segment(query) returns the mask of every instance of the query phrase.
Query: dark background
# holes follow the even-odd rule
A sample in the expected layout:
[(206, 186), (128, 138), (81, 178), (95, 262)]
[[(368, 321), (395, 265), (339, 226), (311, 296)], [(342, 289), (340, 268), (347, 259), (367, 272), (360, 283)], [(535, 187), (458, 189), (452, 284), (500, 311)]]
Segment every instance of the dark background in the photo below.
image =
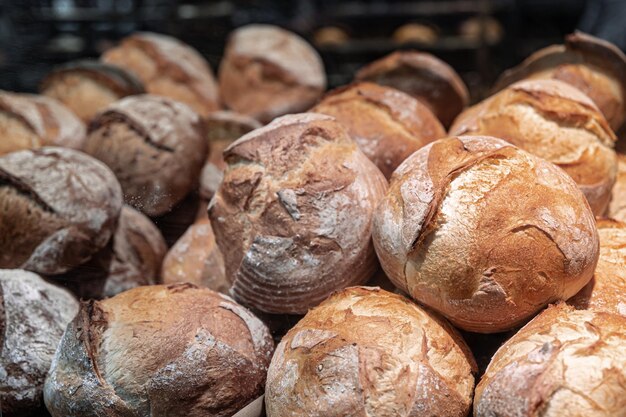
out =
[[(36, 91), (40, 78), (54, 66), (69, 60), (85, 57), (96, 57), (120, 38), (136, 30), (150, 30), (174, 35), (198, 49), (216, 70), (229, 32), (236, 27), (250, 23), (273, 23), (297, 32), (314, 44), (316, 31), (325, 26), (339, 26), (348, 36), (347, 41), (336, 45), (315, 45), (323, 57), (331, 88), (349, 82), (356, 70), (364, 64), (399, 48), (419, 49), (430, 52), (450, 63), (461, 75), (469, 86), (475, 100), (483, 95), (497, 76), (505, 69), (518, 63), (535, 50), (553, 43), (561, 43), (564, 35), (579, 27), (625, 46), (626, 0), (446, 0), (394, 1), (286, 0), (282, 1), (130, 0), (0, 0), (0, 88), (17, 91)], [(495, 19), (503, 29), (503, 36), (498, 42), (488, 42), (483, 37), (471, 40), (460, 35), (459, 29), (463, 22), (474, 17)], [(392, 40), (393, 32), (405, 23), (421, 23), (431, 27), (438, 32), (437, 41), (427, 44), (414, 43), (401, 45)]]

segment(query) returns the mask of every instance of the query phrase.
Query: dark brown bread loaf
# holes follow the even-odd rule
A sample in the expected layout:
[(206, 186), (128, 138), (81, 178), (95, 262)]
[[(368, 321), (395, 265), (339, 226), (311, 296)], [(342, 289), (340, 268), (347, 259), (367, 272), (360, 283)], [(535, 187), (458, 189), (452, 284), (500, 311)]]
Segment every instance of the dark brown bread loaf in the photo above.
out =
[(107, 244), (116, 227), (122, 204), (122, 194), (120, 186), (112, 172), (102, 163), (81, 152), (63, 148), (45, 147), (40, 149), (15, 152), (0, 157), (0, 268), (21, 268), (44, 274), (61, 274), (87, 261)]
[(218, 245), (224, 257), (226, 272), (234, 297), (245, 304), (267, 313), (302, 314), (320, 302), (335, 290), (351, 285), (364, 283), (376, 270), (377, 262), (371, 241), (371, 223), (374, 209), (386, 191), (387, 184), (385, 178), (372, 162), (361, 152), (342, 126), (330, 116), (312, 113), (283, 116), (264, 127), (251, 132), (232, 144), (224, 153), (228, 165), (224, 179), (209, 208), (209, 215)]
[(278, 116), (305, 111), (314, 104), (326, 88), (326, 78), (322, 61), (318, 54), (304, 39), (293, 33), (272, 25), (253, 24), (239, 28), (230, 35), (219, 71), (219, 81), (221, 98), (228, 108), (266, 123)]
[(573, 296), (591, 280), (598, 258), (599, 246), (595, 220), (588, 204), (572, 179), (561, 169), (502, 140), (490, 137), (467, 136), (442, 139), (419, 150), (406, 160), (394, 173), (387, 196), (379, 204), (374, 218), (373, 239), (381, 265), (394, 284), (420, 302), (437, 310), (458, 327), (474, 332), (493, 333), (510, 329), (524, 322), (548, 303)]
[(416, 99), (398, 90), (366, 82), (362, 82), (330, 92), (310, 111), (333, 116), (347, 128), (348, 132), (368, 158), (373, 161), (385, 176), (389, 179), (397, 166), (416, 150), (429, 143), (446, 135), (446, 131), (433, 113)]
[(164, 96), (185, 103), (204, 117), (219, 108), (218, 89), (211, 68), (204, 58), (193, 48), (177, 39), (165, 35), (146, 32), (137, 32), (123, 39), (120, 45), (105, 52), (100, 59), (104, 62), (121, 67), (131, 72), (139, 78), (145, 86), (147, 93)]
[(357, 72), (355, 79), (359, 81), (368, 81), (395, 88), (415, 97), (428, 107), (439, 119), (446, 129), (469, 102), (469, 94), (467, 88), (457, 73), (449, 65), (430, 54), (414, 51), (397, 51), (365, 66)]
[(53, 417), (126, 416), (151, 417), (229, 417), (263, 393), (267, 368), (274, 348), (268, 329), (248, 311), (224, 295), (188, 284), (138, 287), (103, 301), (84, 302), (77, 316), (68, 326), (52, 364), (44, 389), (46, 407)]
[(59, 100), (71, 110), (82, 120), (87, 123), (99, 112), (112, 103), (126, 96), (144, 93), (143, 84), (130, 73), (121, 68), (91, 60), (83, 60), (68, 63), (55, 69), (43, 79), (40, 88), (42, 94)]
[(125, 202), (150, 216), (158, 216), (167, 213), (189, 193), (198, 184), (198, 177), (207, 153), (207, 149), (200, 117), (190, 108), (184, 104), (162, 97), (150, 95), (138, 95), (121, 100), (111, 105), (97, 116), (90, 125), (85, 151), (103, 162), (111, 168), (120, 182), (124, 193)]
[(402, 297), (374, 287), (351, 287), (337, 292), (305, 316), (282, 340), (278, 346), (269, 368), (265, 399), (268, 417), (290, 417), (323, 416), (327, 417), (362, 416), (392, 417), (397, 416), (415, 417), (428, 416), (465, 417), (471, 406), (476, 366), (471, 353), (461, 338), (448, 323)]
[(7, 417), (41, 416), (44, 412), (43, 401), (43, 385), (57, 346), (66, 327), (78, 311), (78, 302), (66, 291), (46, 282), (35, 274), (22, 270), (0, 270), (0, 414)]

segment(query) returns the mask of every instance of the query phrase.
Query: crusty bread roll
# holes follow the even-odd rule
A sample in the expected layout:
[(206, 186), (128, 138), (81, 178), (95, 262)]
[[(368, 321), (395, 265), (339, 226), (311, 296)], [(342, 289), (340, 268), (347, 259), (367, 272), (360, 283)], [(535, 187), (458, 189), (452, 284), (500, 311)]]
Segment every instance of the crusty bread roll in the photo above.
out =
[(46, 147), (34, 150), (25, 150), (0, 156), (0, 268), (21, 268), (44, 274), (58, 274), (63, 273), (85, 262), (106, 245), (115, 230), (122, 204), (122, 194), (120, 186), (114, 175), (104, 164), (78, 151), (63, 148)]
[(621, 126), (626, 118), (626, 57), (622, 51), (610, 42), (579, 32), (566, 36), (564, 45), (553, 45), (540, 50), (528, 57), (522, 64), (503, 73), (493, 89), (499, 90), (519, 80), (531, 78), (545, 78), (561, 80), (576, 87), (592, 99), (602, 112), (612, 128), (616, 130)]
[(59, 100), (85, 122), (89, 122), (97, 113), (112, 103), (126, 96), (144, 93), (143, 84), (130, 73), (121, 68), (91, 60), (82, 60), (68, 63), (56, 68), (43, 79), (40, 88), (42, 94)]
[(626, 381), (626, 332), (626, 317), (603, 312), (579, 311), (563, 304), (549, 308), (536, 317), (498, 350), (477, 387), (474, 399), (474, 417), (508, 416), (527, 417), (613, 417), (626, 415), (626, 401), (624, 381)]
[(197, 220), (174, 245), (167, 254), (163, 262), (161, 275), (162, 283), (167, 284), (189, 282), (201, 287), (205, 287), (228, 295), (230, 284), (225, 275), (225, 269), (223, 257), (216, 243), (212, 228), (208, 218)]
[(611, 197), (607, 213), (608, 217), (621, 221), (626, 222), (626, 155), (617, 152), (617, 171), (616, 180), (611, 193)]
[(376, 271), (377, 263), (371, 240), (371, 221), (374, 209), (386, 191), (387, 185), (385, 178), (376, 167), (358, 148), (343, 127), (330, 116), (312, 113), (283, 116), (263, 128), (252, 131), (232, 144), (224, 153), (228, 166), (222, 183), (209, 208), (209, 215), (218, 245), (224, 257), (227, 277), (232, 285), (231, 290), (236, 299), (263, 312), (302, 314), (326, 298), (333, 291), (350, 285), (363, 283)]
[(0, 270), (0, 414), (7, 417), (39, 416), (43, 414), (43, 385), (58, 343), (66, 327), (78, 310), (78, 302), (66, 291), (46, 282), (35, 274), (22, 270)]
[(43, 96), (12, 93), (0, 90), (0, 133), (3, 138), (0, 142), (0, 154), (26, 149), (31, 149), (43, 146), (59, 146), (73, 148), (80, 148), (85, 138), (85, 125), (72, 112), (57, 100)]
[(595, 214), (600, 215), (605, 212), (608, 205), (617, 170), (617, 158), (613, 148), (616, 137), (601, 113), (591, 100), (579, 91), (565, 83), (555, 80), (529, 80), (514, 84), (464, 112), (456, 120), (450, 130), (450, 135), (487, 135), (501, 138), (535, 155), (554, 163), (565, 170), (576, 182), (586, 197)]
[(167, 98), (151, 95), (138, 95), (121, 100), (109, 106), (94, 119), (90, 125), (85, 147), (86, 152), (108, 165), (113, 171), (120, 182), (124, 193), (125, 202), (150, 216), (159, 216), (168, 212), (188, 194), (197, 185), (198, 177), (207, 153), (207, 148), (201, 120), (198, 114), (184, 104)]
[(195, 49), (177, 39), (161, 34), (145, 32), (137, 32), (123, 39), (120, 45), (105, 52), (101, 57), (101, 61), (121, 67), (133, 73), (143, 82), (148, 93), (168, 97), (188, 105), (198, 113), (205, 116), (219, 108), (218, 87), (209, 64)]
[(273, 342), (266, 327), (248, 311), (224, 295), (188, 284), (137, 287), (106, 300), (83, 303), (77, 317), (69, 324), (55, 356), (44, 389), (45, 405), (53, 417), (125, 416), (155, 417), (174, 416), (203, 417), (229, 417), (260, 395), (264, 387), (266, 372), (273, 350)]
[(353, 287), (339, 291), (307, 314), (282, 340), (278, 346), (269, 368), (265, 398), (268, 417), (343, 416), (411, 417), (428, 416), (465, 417), (470, 409), (474, 384), (475, 363), (470, 351), (460, 337), (449, 324), (404, 298), (375, 287)]
[(424, 105), (412, 97), (398, 90), (366, 82), (362, 82), (338, 89), (328, 94), (310, 111), (331, 115), (347, 128), (348, 132), (368, 158), (373, 161), (385, 176), (389, 178), (397, 166), (412, 153), (428, 143), (445, 136), (445, 130), (434, 114)]
[(223, 172), (226, 167), (223, 157), (223, 152), (225, 148), (244, 134), (262, 126), (259, 122), (252, 118), (247, 116), (228, 111), (215, 112), (204, 118), (206, 136), (210, 150), (207, 160), (202, 170), (200, 178), (200, 194), (203, 199), (210, 200), (216, 191), (223, 177)]
[(314, 32), (313, 37), (313, 41), (315, 45), (319, 47), (338, 46), (344, 45), (350, 40), (350, 36), (343, 28), (334, 26), (326, 26), (318, 29)]
[(408, 23), (397, 28), (393, 33), (392, 37), (393, 41), (400, 44), (415, 43), (431, 45), (436, 43), (439, 37), (438, 32), (433, 26), (419, 23)]
[(489, 16), (474, 16), (462, 22), (459, 28), (459, 33), (462, 38), (468, 41), (475, 42), (479, 42), (483, 41), (489, 44), (495, 44), (501, 41), (504, 35), (504, 30), (500, 22), (496, 18)]
[(447, 64), (431, 54), (414, 51), (397, 51), (367, 65), (358, 71), (355, 78), (360, 81), (370, 81), (378, 84), (395, 88), (415, 97), (428, 107), (439, 119), (446, 129), (469, 102), (469, 94), (467, 88), (457, 73)]
[(237, 112), (248, 115), (264, 123), (284, 114), (300, 112), (310, 108), (326, 89), (326, 78), (322, 61), (319, 55), (306, 41), (296, 34), (272, 25), (253, 24), (239, 28), (230, 35), (219, 70), (220, 99), (231, 109)]
[(590, 281), (597, 262), (599, 247), (594, 217), (584, 197), (570, 177), (558, 167), (519, 149), (502, 140), (490, 137), (467, 136), (442, 139), (417, 151), (398, 168), (392, 177), (388, 194), (378, 206), (374, 219), (373, 236), (377, 254), (385, 272), (395, 284), (420, 302), (437, 310), (462, 329), (483, 333), (492, 333), (510, 329), (520, 324), (550, 302), (572, 297)]
[(121, 210), (116, 230), (106, 247), (92, 257), (90, 261), (62, 275), (57, 276), (53, 279), (68, 288), (78, 297), (82, 299), (111, 297), (119, 293), (138, 286), (155, 284), (159, 281), (161, 265), (167, 250), (165, 241), (159, 230), (152, 221), (140, 212), (124, 204)]
[(600, 255), (593, 279), (576, 295), (567, 302), (579, 309), (589, 309), (610, 312), (626, 316), (626, 224), (619, 221), (608, 219), (597, 219), (597, 226), (600, 244)]

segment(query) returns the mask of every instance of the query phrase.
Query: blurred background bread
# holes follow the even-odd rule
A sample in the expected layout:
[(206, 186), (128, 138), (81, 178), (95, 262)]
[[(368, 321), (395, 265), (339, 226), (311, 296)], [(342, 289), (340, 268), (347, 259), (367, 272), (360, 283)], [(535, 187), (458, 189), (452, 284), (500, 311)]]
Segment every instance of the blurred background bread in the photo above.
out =
[(401, 164), (392, 177), (388, 193), (379, 205), (374, 216), (373, 239), (381, 265), (392, 282), (416, 300), (440, 312), (459, 328), (473, 332), (490, 333), (504, 331), (521, 324), (550, 302), (571, 297), (590, 281), (598, 259), (598, 238), (594, 218), (588, 204), (572, 179), (555, 165), (527, 153), (500, 139), (476, 136), (443, 138), (419, 150)]
[(367, 82), (361, 82), (326, 93), (323, 99), (310, 111), (333, 116), (344, 126), (363, 152), (379, 168), (386, 178), (390, 178), (395, 168), (411, 154), (428, 143), (445, 136), (445, 130), (434, 114), (424, 105), (412, 97), (398, 90)]
[(340, 417), (351, 415), (393, 416), (398, 415), (412, 416), (423, 415), (454, 417), (466, 416), (471, 405), (474, 382), (475, 362), (466, 345), (454, 330), (444, 321), (402, 297), (374, 287), (352, 287), (337, 292), (311, 311), (295, 326), (290, 330), (277, 347), (268, 371), (266, 398), (267, 417), (312, 416)]
[(209, 207), (209, 215), (218, 246), (224, 257), (226, 272), (235, 299), (266, 313), (302, 314), (320, 302), (335, 290), (351, 285), (364, 283), (376, 271), (377, 263), (371, 240), (371, 223), (374, 210), (387, 188), (387, 182), (375, 165), (362, 153), (343, 127), (330, 116), (312, 113), (283, 116), (264, 127), (248, 133), (225, 150), (224, 155), (228, 165), (222, 183)]

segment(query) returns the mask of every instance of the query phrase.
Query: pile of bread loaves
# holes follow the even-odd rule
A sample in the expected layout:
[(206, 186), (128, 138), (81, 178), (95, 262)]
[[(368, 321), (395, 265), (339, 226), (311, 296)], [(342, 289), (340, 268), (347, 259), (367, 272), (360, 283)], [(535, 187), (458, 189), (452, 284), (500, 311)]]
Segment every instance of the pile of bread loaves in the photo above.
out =
[(543, 49), (501, 77), (492, 95), (470, 108), (467, 88), (452, 68), (429, 53), (398, 51), (360, 69), (353, 84), (328, 92), (320, 56), (299, 36), (270, 25), (247, 25), (229, 37), (217, 82), (205, 60), (192, 48), (168, 36), (134, 33), (96, 61), (72, 62), (53, 71), (41, 83), (41, 95), (0, 92), (0, 416), (107, 417), (259, 417), (367, 417), (626, 417), (626, 223), (626, 157), (615, 154), (616, 133), (626, 120), (626, 56), (611, 44), (578, 32), (567, 37), (565, 44)]

